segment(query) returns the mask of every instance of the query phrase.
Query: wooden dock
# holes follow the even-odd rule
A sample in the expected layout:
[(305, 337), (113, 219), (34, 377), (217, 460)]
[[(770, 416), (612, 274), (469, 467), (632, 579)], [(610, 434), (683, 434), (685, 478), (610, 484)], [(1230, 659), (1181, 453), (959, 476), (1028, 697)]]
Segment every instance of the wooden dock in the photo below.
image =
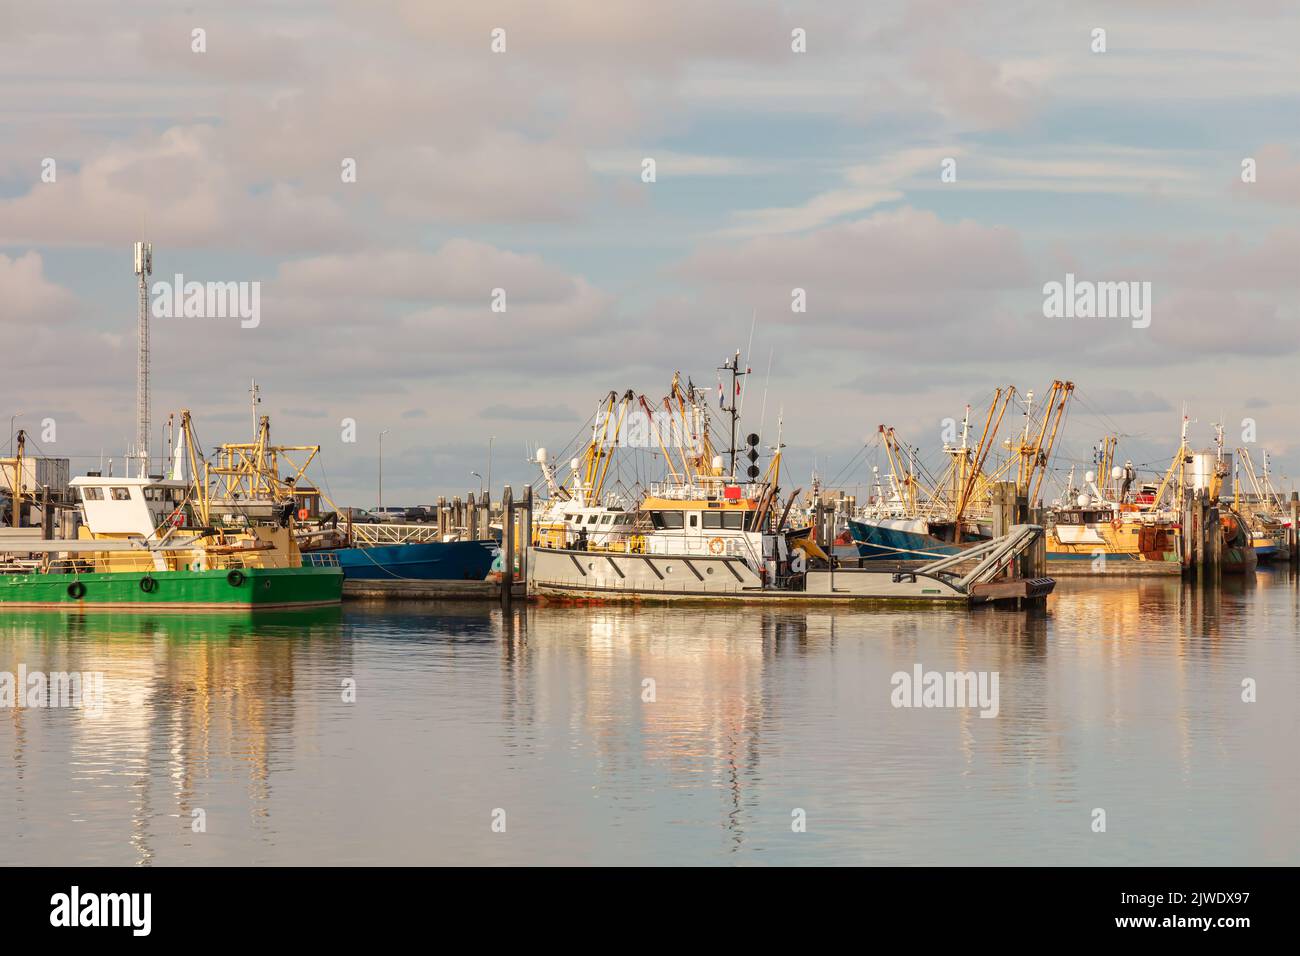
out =
[(1183, 570), (1179, 562), (1171, 561), (1112, 560), (1104, 562), (1100, 567), (1094, 567), (1093, 561), (1088, 559), (1068, 560), (1050, 560), (1046, 562), (1047, 573), (1054, 578), (1073, 577), (1077, 578), (1096, 577), (1181, 577)]

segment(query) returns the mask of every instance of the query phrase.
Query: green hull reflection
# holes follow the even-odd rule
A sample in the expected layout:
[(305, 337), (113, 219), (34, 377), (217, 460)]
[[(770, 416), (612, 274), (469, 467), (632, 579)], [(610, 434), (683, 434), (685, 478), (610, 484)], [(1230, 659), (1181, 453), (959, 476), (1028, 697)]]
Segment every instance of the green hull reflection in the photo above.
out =
[(323, 636), (336, 636), (344, 613), (340, 606), (264, 611), (249, 610), (213, 611), (188, 615), (166, 612), (152, 613), (148, 610), (115, 611), (107, 610), (63, 610), (5, 609), (0, 605), (0, 633), (19, 634), (40, 639), (60, 640), (70, 638), (134, 641), (142, 637), (165, 637), (169, 642), (212, 641), (309, 635), (318, 628)]

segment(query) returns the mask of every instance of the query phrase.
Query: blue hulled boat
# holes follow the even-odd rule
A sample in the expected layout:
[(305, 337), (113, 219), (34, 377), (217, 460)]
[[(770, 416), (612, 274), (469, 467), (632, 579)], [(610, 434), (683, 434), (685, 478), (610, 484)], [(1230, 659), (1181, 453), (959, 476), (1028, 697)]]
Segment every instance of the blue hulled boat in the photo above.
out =
[(483, 580), (487, 575), (499, 546), (493, 539), (464, 541), (410, 543), (363, 548), (359, 547), (328, 549), (337, 557), (346, 579), (383, 580)]
[(867, 522), (852, 519), (848, 522), (850, 534), (861, 558), (866, 560), (926, 561), (956, 554), (988, 539), (986, 535), (972, 535), (959, 545), (932, 533), (931, 524), (924, 519), (900, 518), (885, 518)]

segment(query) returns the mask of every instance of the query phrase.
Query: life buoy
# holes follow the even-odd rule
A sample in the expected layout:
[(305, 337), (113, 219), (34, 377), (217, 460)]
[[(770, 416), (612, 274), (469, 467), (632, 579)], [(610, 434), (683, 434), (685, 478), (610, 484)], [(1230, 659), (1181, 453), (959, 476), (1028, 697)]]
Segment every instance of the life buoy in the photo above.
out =
[(141, 591), (147, 593), (151, 593), (155, 591), (157, 586), (157, 580), (147, 575), (140, 580), (139, 585)]
[(230, 585), (237, 588), (243, 585), (245, 578), (243, 572), (237, 569), (232, 569), (227, 576), (227, 580)]
[(711, 538), (708, 544), (709, 550), (711, 554), (719, 555), (723, 553), (725, 549), (725, 543), (721, 537), (714, 536), (716, 537)]
[(183, 527), (185, 519), (183, 511), (179, 508), (172, 513), (168, 520), (168, 523), (175, 528)]
[(75, 581), (68, 586), (67, 591), (70, 597), (78, 600), (85, 596), (86, 590), (85, 584), (79, 581)]

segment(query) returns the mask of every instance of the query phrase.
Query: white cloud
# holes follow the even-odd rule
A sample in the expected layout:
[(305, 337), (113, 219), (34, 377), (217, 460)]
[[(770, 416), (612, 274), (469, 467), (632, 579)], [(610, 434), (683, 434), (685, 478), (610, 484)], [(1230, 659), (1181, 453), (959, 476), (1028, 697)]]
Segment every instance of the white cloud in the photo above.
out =
[(51, 281), (45, 276), (43, 258), (38, 252), (30, 251), (13, 259), (0, 253), (0, 319), (8, 331), (17, 332), (26, 329), (28, 334), (35, 335), (37, 328), (47, 325), (67, 324), (74, 319), (78, 303), (74, 294)]

